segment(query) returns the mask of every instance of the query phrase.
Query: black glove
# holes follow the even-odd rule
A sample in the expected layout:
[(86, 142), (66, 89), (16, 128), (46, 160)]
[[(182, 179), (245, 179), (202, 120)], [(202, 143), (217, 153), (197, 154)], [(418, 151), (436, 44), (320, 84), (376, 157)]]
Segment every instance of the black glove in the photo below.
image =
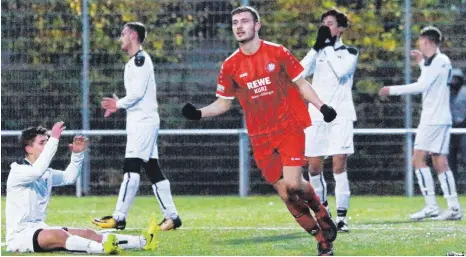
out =
[(190, 103), (188, 102), (183, 106), (182, 111), (183, 116), (189, 120), (195, 120), (197, 121), (201, 119), (202, 114), (200, 110), (196, 109), (196, 107)]
[(324, 119), (324, 121), (328, 123), (332, 121), (336, 118), (337, 114), (335, 110), (332, 107), (325, 104), (321, 106), (320, 111), (323, 115)]
[(332, 46), (335, 44), (336, 38), (337, 37), (332, 37), (330, 30), (327, 26), (321, 26), (318, 31), (316, 41), (313, 47), (316, 51), (318, 51), (326, 47), (327, 46)]

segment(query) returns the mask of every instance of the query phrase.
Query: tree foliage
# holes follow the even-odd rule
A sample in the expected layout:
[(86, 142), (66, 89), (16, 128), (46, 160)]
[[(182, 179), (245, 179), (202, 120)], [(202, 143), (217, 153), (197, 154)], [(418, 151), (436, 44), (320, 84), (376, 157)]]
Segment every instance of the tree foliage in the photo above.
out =
[[(119, 48), (118, 40), (122, 26), (125, 22), (137, 20), (146, 24), (149, 32), (144, 47), (150, 53), (157, 67), (174, 65), (183, 70), (170, 79), (177, 80), (190, 79), (190, 73), (181, 67), (196, 64), (187, 57), (198, 49), (205, 49), (206, 42), (229, 41), (231, 46), (235, 45), (230, 30), (230, 10), (240, 5), (240, 1), (188, 1), (108, 0), (106, 1), (89, 1), (89, 26), (91, 78), (91, 106), (93, 115), (99, 115), (98, 100), (103, 95), (116, 90), (123, 94), (122, 77), (123, 62), (128, 59)], [(383, 84), (399, 83), (403, 81), (404, 35), (404, 17), (402, 1), (379, 0), (375, 1), (360, 0), (356, 1), (334, 0), (284, 0), (268, 1), (250, 0), (250, 4), (258, 9), (262, 16), (263, 28), (260, 33), (262, 38), (283, 44), (301, 59), (313, 44), (320, 21), (320, 14), (330, 8), (337, 7), (348, 15), (351, 22), (350, 28), (344, 34), (344, 43), (356, 46), (360, 51), (355, 87), (358, 92), (368, 94), (372, 97)], [(6, 43), (2, 44), (2, 52), (19, 53), (27, 58), (22, 58), (20, 62), (31, 67), (39, 67), (34, 84), (43, 91), (57, 92), (63, 90), (76, 95), (65, 100), (74, 102), (79, 109), (82, 57), (82, 0), (50, 1), (2, 1), (2, 33)], [(413, 25), (411, 29), (414, 39), (425, 24), (435, 24), (439, 26), (446, 24), (453, 24), (460, 14), (454, 11), (456, 5), (450, 4), (446, 7), (433, 0), (413, 1)], [(180, 87), (181, 92), (195, 93), (205, 87), (205, 82), (193, 87)], [(2, 92), (15, 89), (19, 86), (9, 82), (2, 87)], [(212, 62), (217, 64), (234, 49), (228, 49)], [(171, 96), (164, 102), (178, 104), (180, 96)], [(447, 38), (444, 46), (451, 47), (456, 44)], [(6, 69), (1, 72), (7, 78), (14, 76)], [(19, 54), (10, 54), (11, 62), (16, 62)], [(66, 80), (68, 86), (64, 86), (63, 77), (71, 77)], [(69, 118), (74, 119), (80, 116), (73, 113)], [(99, 120), (95, 119), (95, 126), (101, 127)], [(211, 83), (215, 84), (215, 77), (211, 77)], [(168, 111), (168, 118), (175, 113)], [(67, 74), (65, 69), (71, 70)]]

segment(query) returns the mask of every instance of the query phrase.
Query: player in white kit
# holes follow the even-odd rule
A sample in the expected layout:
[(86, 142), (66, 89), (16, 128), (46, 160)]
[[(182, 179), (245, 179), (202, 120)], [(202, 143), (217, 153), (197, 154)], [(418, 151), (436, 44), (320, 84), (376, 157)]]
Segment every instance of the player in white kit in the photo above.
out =
[(7, 182), (6, 212), (6, 235), (7, 251), (16, 252), (45, 252), (57, 250), (63, 250), (101, 254), (116, 254), (122, 249), (139, 249), (156, 250), (155, 234), (158, 228), (154, 214), (151, 218), (151, 222), (148, 229), (143, 231), (142, 236), (135, 236), (111, 234), (101, 234), (89, 229), (84, 229), (50, 226), (45, 223), (47, 206), (49, 202), (53, 187), (69, 185), (75, 183), (82, 168), (84, 153), (87, 143), (83, 136), (76, 136), (69, 147), (72, 152), (71, 161), (65, 171), (53, 169), (48, 167), (57, 150), (59, 140), (65, 127), (63, 122), (56, 122), (51, 131), (51, 137), (48, 138), (46, 129), (42, 127), (30, 127), (22, 131), (20, 142), (25, 153), (25, 158), (18, 162), (12, 163)]
[(125, 64), (124, 79), (124, 84), (126, 91), (126, 97), (119, 99), (115, 96), (112, 98), (104, 97), (100, 105), (106, 110), (104, 117), (108, 117), (119, 109), (125, 109), (127, 114), (126, 124), (127, 140), (123, 172), (124, 176), (120, 189), (117, 203), (113, 215), (92, 219), (93, 223), (102, 228), (109, 228), (124, 229), (126, 225), (126, 217), (139, 188), (141, 168), (145, 170), (152, 184), (154, 194), (164, 215), (163, 221), (159, 224), (161, 230), (169, 230), (178, 228), (182, 224), (172, 198), (169, 180), (165, 178), (159, 166), (157, 140), (160, 121), (156, 96), (156, 84), (154, 76), (154, 67), (149, 54), (142, 50), (142, 44), (147, 35), (145, 26), (138, 22), (129, 22), (123, 26), (120, 38), (121, 48), (132, 58)]
[(347, 28), (349, 22), (347, 16), (334, 8), (321, 15), (322, 25), (319, 29), (315, 45), (307, 54), (301, 62), (305, 70), (303, 75), (307, 77), (313, 74), (313, 88), (322, 100), (335, 108), (338, 115), (336, 119), (330, 123), (324, 122), (323, 116), (313, 105), (309, 103), (309, 112), (313, 121), (312, 126), (306, 129), (306, 143), (305, 154), (308, 159), (310, 181), (316, 192), (320, 197), (323, 204), (328, 207), (327, 196), (327, 186), (323, 173), (323, 158), (331, 155), (333, 163), (332, 167), (335, 184), (336, 207), (337, 213), (336, 223), (339, 231), (348, 232), (348, 221), (346, 216), (349, 205), (350, 191), (347, 173), (347, 157), (354, 153), (353, 138), (353, 123), (356, 119), (356, 114), (353, 102), (351, 90), (353, 85), (353, 80), (359, 54), (354, 47), (344, 45), (341, 39), (342, 34)]
[[(408, 85), (383, 87), (379, 92), (380, 96), (422, 93), (422, 113), (415, 140), (413, 158), (412, 160), (420, 189), (425, 198), (425, 207), (420, 211), (409, 216), (414, 220), (420, 220), (431, 217), (437, 220), (462, 220), (463, 214), (458, 199), (454, 177), (449, 167), (447, 159), (450, 141), (450, 131), (452, 123), (449, 101), (450, 94), (449, 83), (452, 67), (450, 60), (445, 54), (441, 53), (438, 47), (442, 39), (442, 34), (438, 28), (430, 26), (423, 29), (418, 40), (419, 50), (414, 50), (411, 54), (416, 58), (421, 70), (421, 74), (417, 82)], [(448, 209), (441, 213), (435, 198), (435, 186), (430, 168), (426, 164), (427, 155), (431, 156), (433, 165), (439, 179), (443, 193), (448, 205)]]

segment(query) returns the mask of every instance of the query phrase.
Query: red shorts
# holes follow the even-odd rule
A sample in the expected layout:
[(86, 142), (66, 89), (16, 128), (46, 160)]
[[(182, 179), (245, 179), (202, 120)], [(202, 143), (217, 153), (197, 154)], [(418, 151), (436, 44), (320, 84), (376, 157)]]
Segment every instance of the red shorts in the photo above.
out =
[(279, 180), (282, 176), (283, 166), (301, 166), (305, 165), (306, 161), (304, 154), (305, 146), (305, 134), (303, 129), (297, 129), (295, 130), (288, 130), (270, 133), (272, 134), (254, 136), (250, 138), (255, 160), (257, 165), (261, 171), (262, 175), (268, 183), (272, 184)]

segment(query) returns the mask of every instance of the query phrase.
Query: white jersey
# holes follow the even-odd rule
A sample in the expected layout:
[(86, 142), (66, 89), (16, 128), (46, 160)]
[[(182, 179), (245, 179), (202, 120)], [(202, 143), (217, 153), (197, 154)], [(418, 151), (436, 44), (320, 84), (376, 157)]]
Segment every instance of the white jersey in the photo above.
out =
[(22, 163), (12, 163), (10, 172), (7, 181), (6, 210), (5, 208), (6, 218), (6, 241), (8, 242), (10, 237), (15, 233), (17, 228), (22, 224), (30, 222), (35, 223), (44, 222), (46, 217), (46, 209), (50, 198), (52, 187), (74, 184), (81, 170), (84, 156), (83, 152), (79, 153), (72, 153), (71, 157), (71, 161), (65, 171), (50, 169), (49, 165), (56, 152), (59, 140), (50, 137), (38, 159), (32, 165), (26, 160)]
[(421, 74), (417, 82), (408, 85), (394, 86), (389, 87), (389, 95), (397, 95), (422, 93), (422, 111), (419, 125), (452, 125), (452, 120), (450, 108), (450, 89), (448, 85), (450, 80), (452, 67), (449, 58), (438, 50), (437, 53), (427, 60), (423, 60), (419, 63), (421, 70)]
[(138, 124), (156, 124), (158, 127), (160, 123), (158, 112), (158, 106), (156, 96), (156, 86), (154, 72), (154, 67), (150, 57), (144, 50), (140, 50), (125, 64), (124, 79), (124, 84), (126, 91), (126, 96), (117, 101), (117, 108), (122, 109), (126, 109), (127, 115), (126, 125), (127, 129)]
[[(307, 77), (313, 74), (312, 87), (320, 98), (324, 103), (333, 107), (337, 113), (336, 120), (356, 120), (356, 114), (351, 92), (353, 84), (353, 80), (359, 54), (355, 48), (343, 45), (339, 39), (333, 47), (329, 46), (317, 52), (312, 48), (300, 63), (304, 68), (303, 77)], [(323, 121), (323, 116), (319, 110), (313, 105), (309, 103), (309, 112), (313, 121)]]

